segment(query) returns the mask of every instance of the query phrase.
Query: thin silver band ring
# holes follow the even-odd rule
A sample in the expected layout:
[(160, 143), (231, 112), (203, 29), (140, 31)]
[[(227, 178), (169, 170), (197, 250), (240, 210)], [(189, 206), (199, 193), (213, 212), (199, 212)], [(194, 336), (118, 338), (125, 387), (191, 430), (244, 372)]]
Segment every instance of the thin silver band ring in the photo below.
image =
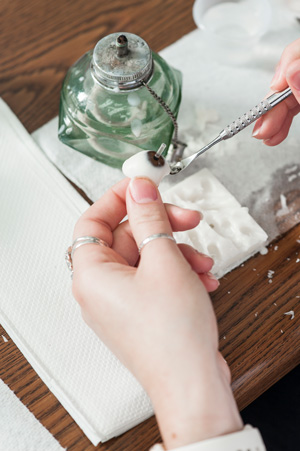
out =
[(162, 238), (170, 240), (176, 243), (176, 241), (174, 237), (169, 234), (165, 233), (158, 233), (149, 236), (143, 240), (140, 244), (138, 248), (139, 253), (140, 255), (141, 251), (145, 245), (152, 241), (156, 239)]
[(68, 268), (71, 272), (73, 276), (73, 257), (76, 250), (80, 247), (86, 244), (96, 244), (100, 246), (109, 247), (110, 247), (108, 243), (101, 239), (96, 237), (88, 236), (85, 236), (75, 239), (72, 245), (68, 247), (67, 251), (65, 253), (65, 259)]

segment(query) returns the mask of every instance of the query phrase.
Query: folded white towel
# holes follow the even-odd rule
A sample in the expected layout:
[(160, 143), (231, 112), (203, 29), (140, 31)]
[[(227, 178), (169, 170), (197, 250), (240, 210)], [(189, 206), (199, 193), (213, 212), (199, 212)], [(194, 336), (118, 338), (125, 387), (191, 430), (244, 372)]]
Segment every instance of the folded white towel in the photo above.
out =
[(127, 430), (150, 416), (152, 412), (150, 401), (138, 382), (83, 322), (78, 306), (72, 297), (70, 275), (64, 261), (64, 252), (72, 240), (72, 233), (75, 222), (88, 205), (46, 158), (21, 124), (4, 102), (0, 100), (0, 199), (1, 211), (0, 234), (0, 322), (36, 371), (88, 437), (95, 445)]

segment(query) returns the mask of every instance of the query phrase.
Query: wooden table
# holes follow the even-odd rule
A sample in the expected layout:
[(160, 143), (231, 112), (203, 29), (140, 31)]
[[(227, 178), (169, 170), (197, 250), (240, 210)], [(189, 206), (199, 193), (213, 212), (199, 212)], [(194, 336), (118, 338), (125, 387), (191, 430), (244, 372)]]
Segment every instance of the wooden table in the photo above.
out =
[[(27, 128), (30, 133), (57, 115), (61, 83), (69, 66), (85, 52), (93, 47), (100, 38), (112, 32), (129, 31), (142, 36), (155, 52), (172, 43), (195, 28), (191, 13), (193, 0), (153, 0), (148, 2), (112, 0), (108, 2), (96, 0), (32, 0), (28, 3), (21, 0), (1, 0), (0, 8), (0, 94)], [(300, 360), (299, 344), (300, 306), (300, 262), (296, 263), (300, 257), (300, 225), (293, 217), (289, 226), (281, 223), (282, 231), (295, 226), (270, 246), (267, 256), (258, 255), (222, 279), (221, 286), (212, 297), (219, 323), (220, 347), (231, 368), (234, 394), (241, 410), (297, 365)], [(11, 340), (3, 342), (0, 336), (1, 360), (1, 377), (24, 403), (63, 446), (76, 451), (97, 449), (115, 451), (133, 450), (145, 451), (160, 438), (154, 417), (119, 437), (94, 448), (79, 428), (37, 375)], [(289, 195), (293, 198), (294, 211), (300, 210), (300, 190)], [(284, 313), (292, 310), (296, 311), (294, 319)], [(267, 276), (268, 270), (274, 271), (272, 281)], [(7, 333), (1, 328), (0, 333), (8, 337)]]

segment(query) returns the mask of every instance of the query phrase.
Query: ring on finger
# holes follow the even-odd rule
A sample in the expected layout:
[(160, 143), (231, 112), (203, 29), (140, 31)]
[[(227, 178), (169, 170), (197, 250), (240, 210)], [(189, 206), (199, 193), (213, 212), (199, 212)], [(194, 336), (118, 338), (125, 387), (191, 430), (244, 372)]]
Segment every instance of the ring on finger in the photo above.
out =
[(76, 250), (80, 247), (87, 244), (96, 244), (100, 246), (109, 247), (110, 247), (108, 243), (105, 241), (99, 238), (91, 236), (84, 236), (76, 239), (74, 241), (71, 246), (69, 246), (65, 253), (65, 260), (68, 268), (71, 272), (73, 277), (73, 257)]
[(156, 239), (160, 239), (161, 238), (170, 240), (176, 243), (176, 242), (175, 238), (171, 235), (166, 233), (158, 233), (149, 236), (142, 241), (139, 246), (138, 249), (139, 254), (141, 254), (141, 251), (145, 245), (146, 245), (150, 242)]

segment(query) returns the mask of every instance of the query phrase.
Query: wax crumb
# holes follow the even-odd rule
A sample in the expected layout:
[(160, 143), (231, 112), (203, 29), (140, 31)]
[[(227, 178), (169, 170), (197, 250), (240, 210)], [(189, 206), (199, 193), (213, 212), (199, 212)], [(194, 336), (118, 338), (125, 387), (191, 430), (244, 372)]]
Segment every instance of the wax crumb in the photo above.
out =
[(288, 312), (283, 313), (285, 314), (283, 315), (289, 315), (292, 317), (290, 318), (291, 320), (294, 319), (295, 315), (293, 310), (292, 310)]
[(293, 174), (288, 177), (288, 182), (291, 182), (297, 178), (297, 175), (295, 174)]
[(277, 303), (275, 302), (274, 301), (274, 305), (277, 306)]
[(228, 295), (229, 294), (232, 292), (228, 291)]
[(300, 258), (299, 257), (296, 261), (296, 263), (299, 263), (300, 262)]
[(4, 342), (8, 342), (8, 340), (3, 334), (2, 337)]
[(300, 239), (297, 239), (296, 241), (299, 245), (300, 243)]
[(271, 284), (273, 282), (272, 279), (269, 279), (269, 283)]
[(292, 259), (288, 258), (285, 260), (289, 261)]
[(264, 247), (260, 250), (260, 254), (262, 255), (266, 255), (268, 253), (268, 249), (265, 247)]
[(285, 172), (285, 174), (289, 174), (297, 170), (299, 168), (297, 167), (299, 166), (295, 165), (291, 167), (286, 169)]
[(256, 318), (258, 316), (258, 312), (256, 312), (255, 315)]
[(224, 341), (226, 338), (225, 334), (223, 337)]
[(267, 277), (271, 279), (273, 276), (275, 272), (276, 271), (270, 270), (268, 270), (268, 272)]
[(278, 250), (278, 246), (277, 245), (274, 247), (274, 251), (277, 251)]
[(141, 135), (142, 127), (142, 123), (140, 119), (135, 118), (135, 119), (132, 120), (131, 125), (131, 129), (133, 134), (137, 137), (139, 137)]
[(282, 329), (280, 330), (283, 335), (283, 330)]
[(289, 209), (287, 205), (286, 198), (283, 194), (280, 194), (281, 209), (276, 212), (276, 216), (281, 216), (285, 215), (289, 213)]
[(256, 271), (256, 268), (253, 268), (253, 271)]

